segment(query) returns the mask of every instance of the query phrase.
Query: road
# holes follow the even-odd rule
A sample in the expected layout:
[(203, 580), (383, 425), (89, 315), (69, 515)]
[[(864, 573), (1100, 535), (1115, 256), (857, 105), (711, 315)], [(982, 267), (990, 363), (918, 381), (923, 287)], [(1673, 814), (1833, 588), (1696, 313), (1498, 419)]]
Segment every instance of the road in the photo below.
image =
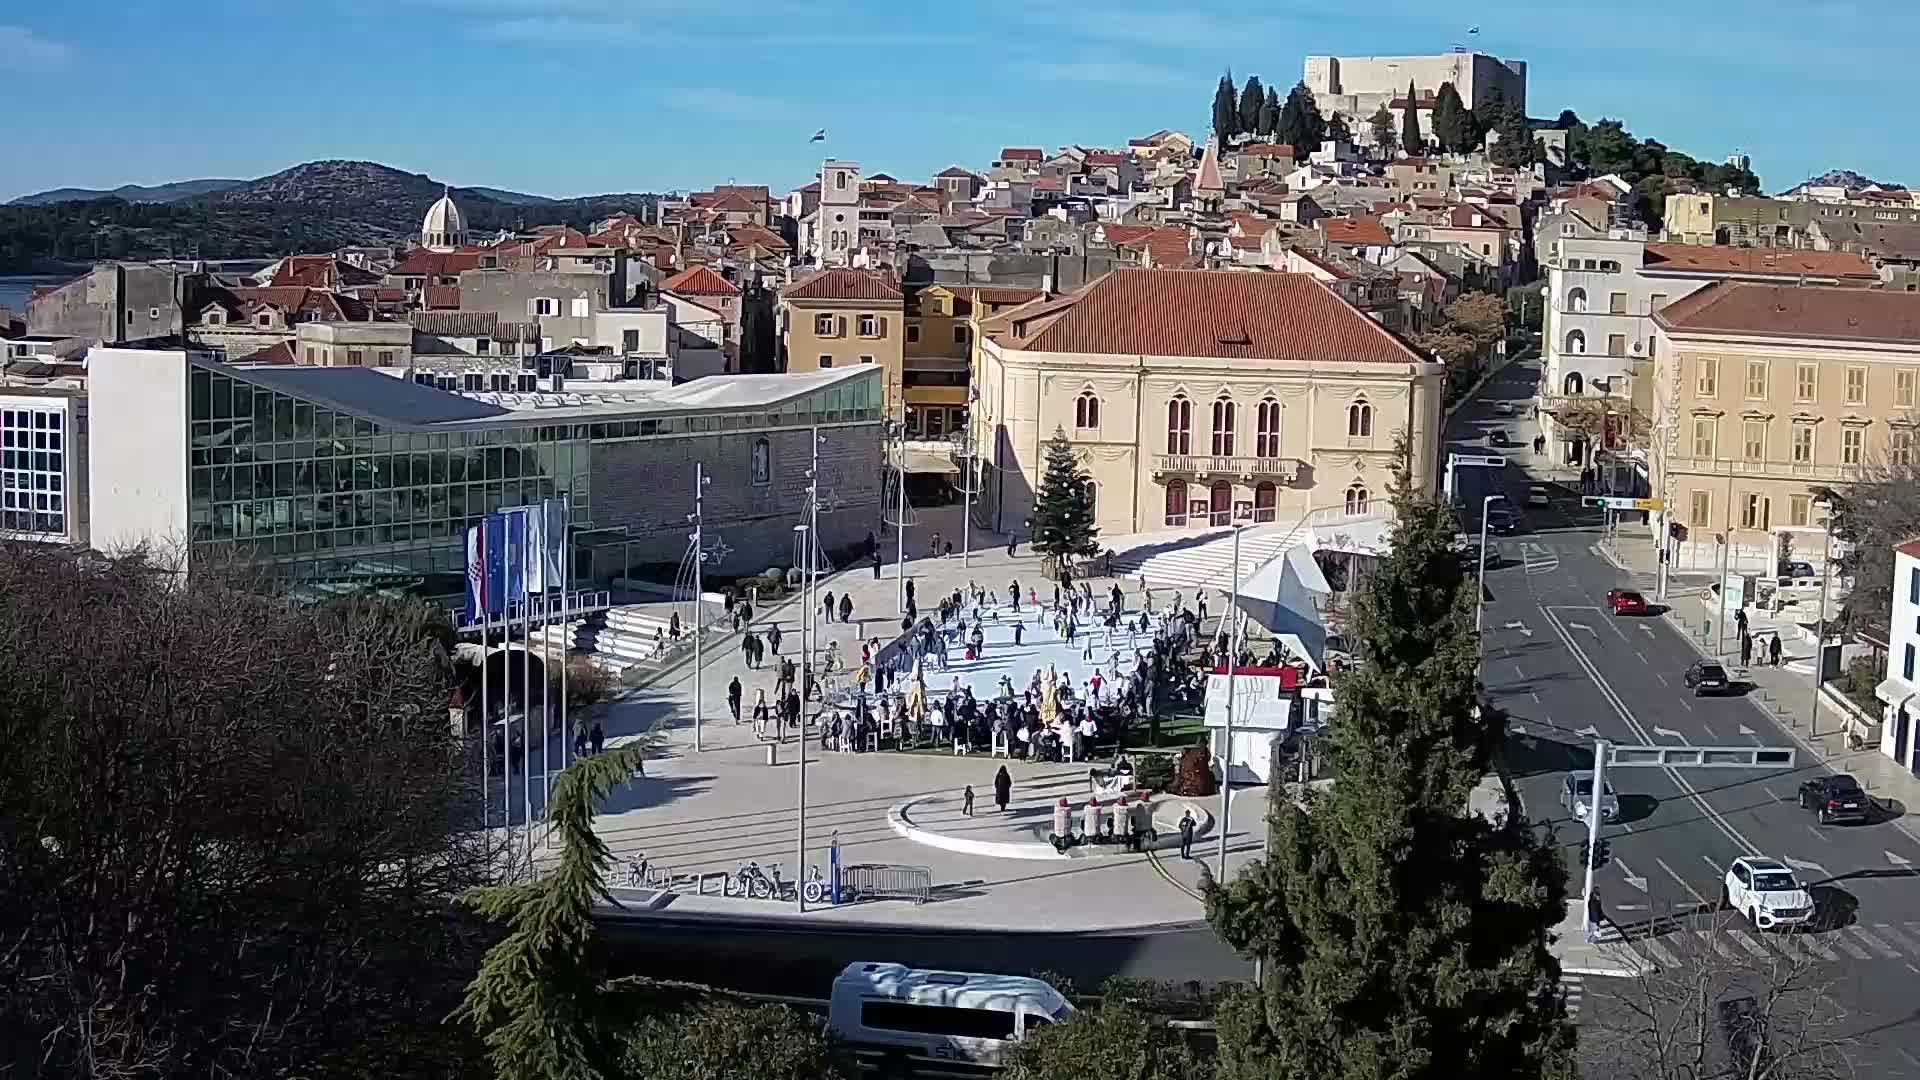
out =
[[(1873, 1075), (1920, 1077), (1920, 1026), (1907, 1000), (1920, 970), (1920, 844), (1885, 819), (1865, 826), (1819, 826), (1796, 803), (1800, 781), (1828, 771), (1803, 755), (1793, 770), (1633, 768), (1609, 772), (1621, 802), (1620, 822), (1602, 828), (1612, 857), (1595, 878), (1609, 915), (1658, 962), (1670, 964), (1726, 917), (1714, 914), (1727, 862), (1740, 854), (1763, 854), (1788, 862), (1815, 895), (1823, 921), (1812, 933), (1784, 936), (1735, 928), (1719, 941), (1731, 956), (1808, 955), (1832, 973)], [(1609, 588), (1639, 588), (1651, 596), (1652, 582), (1615, 568), (1594, 550), (1603, 533), (1599, 511), (1582, 511), (1575, 491), (1558, 488), (1551, 508), (1526, 508), (1528, 532), (1489, 544), (1484, 675), (1488, 693), (1515, 721), (1508, 753), (1528, 815), (1540, 828), (1552, 830), (1575, 873), (1586, 829), (1559, 805), (1560, 780), (1568, 768), (1590, 768), (1595, 737), (1626, 745), (1795, 746), (1769, 715), (1742, 696), (1695, 699), (1683, 688), (1682, 675), (1700, 657), (1689, 640), (1660, 616), (1615, 618), (1602, 607)], [(1525, 418), (1538, 371), (1536, 362), (1514, 364), (1454, 419), (1448, 433), (1452, 451), (1487, 454), (1486, 431), (1505, 426), (1524, 444), (1506, 469), (1461, 469), (1456, 482), (1476, 523), (1483, 495), (1501, 493), (1524, 505), (1533, 428)], [(1512, 401), (1514, 417), (1499, 416), (1491, 402)], [(1589, 1000), (1607, 992), (1589, 979)]]

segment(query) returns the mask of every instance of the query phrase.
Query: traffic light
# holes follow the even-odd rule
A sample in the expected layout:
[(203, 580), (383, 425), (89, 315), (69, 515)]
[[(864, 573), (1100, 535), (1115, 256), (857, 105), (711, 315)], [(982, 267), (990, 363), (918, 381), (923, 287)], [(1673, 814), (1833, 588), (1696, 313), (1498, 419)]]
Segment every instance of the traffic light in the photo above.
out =
[(1603, 838), (1598, 843), (1597, 848), (1591, 847), (1588, 841), (1583, 839), (1581, 845), (1581, 859), (1589, 868), (1597, 870), (1605, 865), (1610, 860), (1610, 842)]
[(1581, 503), (1582, 507), (1605, 509), (1607, 505), (1606, 497), (1600, 496), (1582, 496)]

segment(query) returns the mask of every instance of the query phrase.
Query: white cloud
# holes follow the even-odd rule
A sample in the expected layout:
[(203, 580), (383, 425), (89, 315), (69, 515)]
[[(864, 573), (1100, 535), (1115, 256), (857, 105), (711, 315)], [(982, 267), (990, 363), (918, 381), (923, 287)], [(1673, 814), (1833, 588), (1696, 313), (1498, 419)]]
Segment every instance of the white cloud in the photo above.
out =
[(37, 35), (32, 29), (21, 26), (0, 24), (0, 70), (48, 70), (64, 66), (72, 59), (73, 51), (69, 46)]

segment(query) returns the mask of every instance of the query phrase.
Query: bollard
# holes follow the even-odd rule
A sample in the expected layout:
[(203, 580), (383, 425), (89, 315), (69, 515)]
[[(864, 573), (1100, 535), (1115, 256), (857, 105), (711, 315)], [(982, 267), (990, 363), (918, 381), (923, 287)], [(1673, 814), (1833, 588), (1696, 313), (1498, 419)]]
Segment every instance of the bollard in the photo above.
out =
[(1097, 798), (1090, 798), (1085, 808), (1083, 819), (1083, 826), (1084, 834), (1089, 842), (1099, 835), (1099, 826), (1101, 814), (1101, 808)]
[(1070, 805), (1066, 797), (1061, 797), (1056, 805), (1054, 813), (1053, 832), (1054, 836), (1063, 837), (1069, 835)]
[(768, 743), (765, 748), (766, 752), (766, 763), (769, 767), (778, 766), (777, 743)]

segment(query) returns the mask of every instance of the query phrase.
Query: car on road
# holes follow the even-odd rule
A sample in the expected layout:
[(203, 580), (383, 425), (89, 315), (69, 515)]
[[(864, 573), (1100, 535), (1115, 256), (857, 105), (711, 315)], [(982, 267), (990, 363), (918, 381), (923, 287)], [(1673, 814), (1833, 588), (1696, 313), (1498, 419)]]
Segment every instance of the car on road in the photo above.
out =
[(1786, 560), (1778, 563), (1778, 576), (1783, 584), (1796, 580), (1812, 579), (1817, 576), (1811, 564), (1805, 561), (1793, 560)]
[(1711, 661), (1698, 661), (1688, 668), (1684, 676), (1684, 684), (1696, 698), (1708, 694), (1726, 694), (1731, 688), (1731, 682), (1724, 667), (1718, 663)]
[(1487, 440), (1489, 447), (1506, 448), (1516, 445), (1504, 429), (1497, 428), (1488, 433)]
[(1526, 500), (1527, 505), (1531, 507), (1545, 507), (1550, 505), (1550, 490), (1545, 484), (1529, 484)]
[(1514, 535), (1523, 531), (1523, 524), (1519, 515), (1506, 505), (1498, 505), (1489, 509), (1486, 516), (1488, 531), (1498, 535)]
[(1606, 595), (1606, 606), (1613, 615), (1647, 615), (1651, 609), (1642, 594), (1634, 590), (1612, 589)]
[(1806, 925), (1814, 915), (1815, 904), (1811, 895), (1796, 879), (1791, 869), (1775, 859), (1757, 856), (1744, 856), (1735, 859), (1726, 872), (1723, 884), (1722, 904), (1746, 917), (1755, 930), (1763, 930)]
[(1837, 822), (1863, 822), (1868, 820), (1871, 808), (1870, 798), (1854, 777), (1847, 774), (1836, 774), (1807, 780), (1800, 785), (1798, 799), (1801, 809), (1814, 811), (1820, 824), (1831, 824)]
[[(1577, 820), (1587, 821), (1592, 798), (1594, 773), (1590, 770), (1576, 770), (1565, 774), (1561, 787), (1560, 802)], [(1620, 812), (1618, 796), (1611, 782), (1605, 782), (1599, 802), (1602, 822), (1609, 823), (1618, 819)]]
[(1495, 402), (1494, 409), (1496, 414), (1502, 416), (1510, 416), (1514, 414), (1515, 408), (1511, 402), (1507, 401)]

